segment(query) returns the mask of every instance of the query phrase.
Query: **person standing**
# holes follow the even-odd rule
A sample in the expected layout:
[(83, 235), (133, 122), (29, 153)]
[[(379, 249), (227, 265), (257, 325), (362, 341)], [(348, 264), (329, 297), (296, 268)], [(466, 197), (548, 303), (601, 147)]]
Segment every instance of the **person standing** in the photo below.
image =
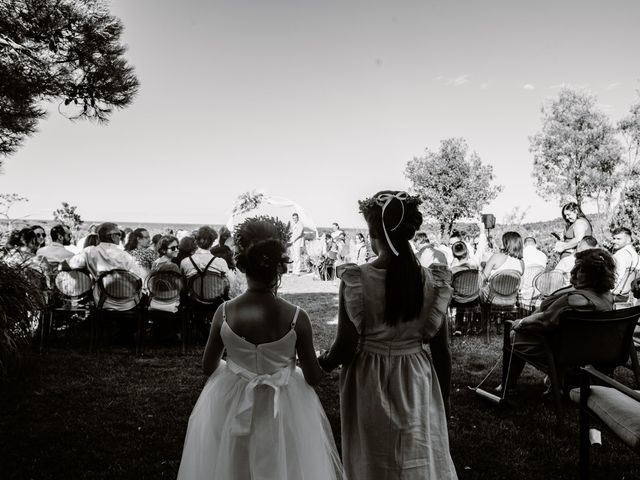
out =
[(561, 258), (570, 255), (575, 252), (577, 245), (584, 236), (593, 236), (592, 226), (577, 203), (571, 202), (564, 205), (562, 209), (562, 216), (565, 222), (564, 241), (557, 241), (554, 247), (555, 251), (561, 254)]
[[(419, 210), (420, 199), (402, 192), (382, 191), (360, 203), (360, 210), (368, 223), (373, 249), (379, 255), (372, 263), (345, 266), (339, 291), (339, 307), (337, 335), (330, 349), (319, 357), (321, 367), (329, 372), (341, 364), (340, 397), (342, 435), (342, 456), (348, 479), (456, 479), (457, 475), (450, 454), (447, 428), (451, 367), (446, 311), (452, 293), (450, 272), (446, 266), (435, 265), (428, 269), (420, 265), (409, 243), (422, 223), (422, 215)], [(425, 343), (429, 344), (431, 355), (427, 354)]]
[(302, 222), (300, 222), (298, 213), (292, 213), (292, 222), (291, 227), (292, 231), (291, 242), (291, 256), (293, 264), (292, 267), (294, 275), (300, 275), (301, 271), (301, 261), (302, 251), (304, 244), (304, 234), (303, 232), (304, 226)]

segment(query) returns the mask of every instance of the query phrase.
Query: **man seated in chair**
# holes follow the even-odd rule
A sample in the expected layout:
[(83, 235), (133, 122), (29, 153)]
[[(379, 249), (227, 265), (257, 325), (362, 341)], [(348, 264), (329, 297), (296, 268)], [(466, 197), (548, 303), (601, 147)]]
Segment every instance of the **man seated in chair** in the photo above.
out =
[[(123, 251), (119, 247), (121, 233), (116, 223), (106, 222), (99, 225), (97, 231), (100, 241), (99, 245), (88, 247), (67, 260), (63, 261), (60, 265), (60, 270), (81, 269), (88, 270), (93, 279), (97, 280), (102, 273), (116, 269), (122, 269), (132, 273), (144, 280), (145, 271), (128, 252)], [(139, 298), (119, 301), (106, 298), (102, 308), (119, 311), (125, 311), (133, 308), (139, 303)], [(100, 300), (100, 291), (97, 284), (94, 288), (94, 298), (97, 304)]]
[(68, 259), (74, 255), (72, 252), (65, 247), (71, 245), (71, 230), (65, 225), (59, 224), (52, 227), (50, 231), (50, 235), (52, 240), (51, 244), (41, 247), (37, 251), (37, 255), (40, 255), (44, 257), (51, 263), (59, 264), (61, 262)]
[(195, 240), (198, 247), (196, 251), (190, 256), (182, 260), (180, 264), (180, 270), (187, 279), (205, 270), (209, 270), (221, 272), (226, 274), (230, 271), (226, 261), (220, 257), (214, 257), (210, 250), (217, 237), (215, 230), (207, 226), (202, 226), (196, 231)]
[[(547, 360), (545, 348), (546, 337), (552, 333), (557, 326), (562, 313), (569, 310), (592, 311), (612, 311), (614, 304), (614, 298), (611, 291), (615, 284), (615, 263), (612, 257), (607, 251), (600, 249), (589, 249), (575, 253), (575, 264), (571, 272), (571, 286), (563, 288), (550, 297), (544, 300), (538, 309), (530, 315), (514, 322), (512, 327), (511, 338), (512, 348), (520, 354), (538, 365), (546, 366)], [(525, 365), (525, 360), (512, 355), (507, 384), (509, 389), (514, 387)], [(558, 376), (561, 382), (565, 372), (558, 372)], [(501, 391), (502, 385), (496, 390)]]

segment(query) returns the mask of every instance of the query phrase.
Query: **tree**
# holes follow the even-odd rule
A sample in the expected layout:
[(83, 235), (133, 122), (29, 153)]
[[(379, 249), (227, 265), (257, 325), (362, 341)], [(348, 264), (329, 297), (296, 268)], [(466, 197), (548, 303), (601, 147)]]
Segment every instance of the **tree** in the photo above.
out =
[(125, 47), (119, 43), (123, 27), (118, 19), (110, 15), (105, 0), (3, 0), (0, 4), (0, 158), (14, 153), (26, 137), (34, 133), (38, 122), (46, 113), (41, 103), (48, 101), (59, 101), (59, 111), (72, 119), (84, 118), (106, 123), (114, 108), (123, 108), (132, 102), (139, 85), (133, 69), (123, 58)]
[(438, 222), (441, 236), (450, 235), (456, 220), (478, 215), (489, 202), (496, 198), (502, 187), (493, 185), (494, 178), (492, 166), (482, 164), (481, 160), (475, 152), (468, 154), (468, 146), (463, 138), (450, 138), (441, 141), (439, 152), (432, 152), (426, 149), (424, 157), (415, 158), (407, 163), (405, 175), (412, 184), (411, 191), (421, 196), (424, 202), (422, 206), (424, 215)]
[(542, 197), (556, 197), (562, 204), (572, 198), (580, 205), (587, 199), (604, 199), (605, 203), (610, 200), (620, 180), (620, 175), (616, 170), (621, 158), (621, 146), (615, 135), (615, 130), (605, 113), (597, 108), (595, 96), (565, 88), (561, 90), (558, 97), (542, 107), (542, 131), (529, 138), (530, 142), (530, 150), (534, 155), (534, 175), (538, 192)]
[[(612, 219), (610, 225), (611, 230), (617, 227), (627, 227), (633, 232), (637, 234), (640, 229), (640, 183), (636, 182), (627, 187)], [(635, 238), (634, 244), (636, 248), (640, 248), (640, 240), (636, 234)]]
[(83, 222), (80, 216), (76, 211), (77, 207), (73, 206), (66, 202), (62, 202), (62, 208), (56, 209), (53, 213), (53, 217), (55, 221), (65, 225), (73, 231), (78, 231), (80, 226)]

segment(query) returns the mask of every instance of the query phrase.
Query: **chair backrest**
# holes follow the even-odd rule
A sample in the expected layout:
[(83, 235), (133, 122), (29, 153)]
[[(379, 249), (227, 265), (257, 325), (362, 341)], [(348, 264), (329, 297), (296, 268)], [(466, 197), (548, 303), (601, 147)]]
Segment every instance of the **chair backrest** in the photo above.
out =
[(207, 270), (192, 276), (188, 280), (188, 289), (190, 297), (196, 301), (205, 304), (216, 304), (220, 299), (228, 297), (230, 285), (228, 277), (222, 272), (211, 270)]
[(479, 298), (480, 292), (480, 275), (479, 270), (475, 269), (457, 271), (452, 277), (452, 286), (454, 290), (452, 300), (458, 303), (469, 303), (474, 301)]
[(590, 364), (597, 366), (613, 368), (619, 365), (623, 365), (628, 361), (633, 339), (633, 332), (640, 316), (640, 306), (607, 312), (586, 312), (570, 311), (563, 313), (560, 318), (558, 327), (550, 338), (551, 347), (557, 364), (567, 366), (582, 366)]
[(521, 283), (521, 278), (522, 276), (520, 272), (516, 270), (501, 270), (489, 279), (490, 292), (490, 296), (505, 297), (516, 297)]
[(521, 288), (530, 288), (534, 287), (534, 281), (537, 276), (544, 272), (545, 267), (538, 265), (530, 265), (526, 266), (521, 280)]
[(73, 270), (69, 271), (60, 271), (55, 278), (55, 286), (58, 292), (64, 297), (70, 299), (80, 299), (90, 294), (93, 284), (88, 272), (81, 270)]
[(533, 285), (540, 294), (541, 296), (545, 297), (550, 295), (565, 285), (564, 274), (561, 270), (553, 270), (552, 271), (542, 272), (535, 277), (533, 281)]
[[(115, 269), (110, 271), (104, 272), (98, 278), (97, 283), (100, 294), (100, 303), (103, 304), (106, 299), (120, 301), (134, 299), (136, 300), (142, 288), (142, 280), (136, 275), (124, 269)], [(99, 304), (99, 309), (103, 306)]]
[(171, 303), (177, 301), (180, 297), (181, 292), (184, 287), (184, 278), (180, 272), (167, 270), (163, 271), (153, 271), (147, 279), (146, 284), (151, 299), (155, 300), (162, 303)]

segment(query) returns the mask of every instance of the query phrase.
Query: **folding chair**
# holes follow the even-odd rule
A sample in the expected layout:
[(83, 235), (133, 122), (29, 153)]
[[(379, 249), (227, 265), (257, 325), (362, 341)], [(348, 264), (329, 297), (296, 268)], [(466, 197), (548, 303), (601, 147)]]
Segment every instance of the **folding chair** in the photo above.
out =
[(490, 329), (491, 317), (493, 313), (514, 313), (518, 302), (518, 294), (522, 276), (518, 270), (502, 270), (490, 278), (488, 282), (488, 291), (481, 292), (481, 306), (482, 322), (485, 329), (486, 339), (486, 343), (489, 343), (490, 337)]
[(87, 319), (91, 313), (94, 307), (92, 295), (93, 282), (89, 274), (86, 270), (72, 270), (70, 271), (60, 271), (55, 278), (54, 283), (54, 289), (46, 325), (43, 329), (41, 340), (41, 350), (47, 346), (48, 340), (52, 333), (56, 331), (56, 313), (64, 313), (66, 317), (71, 318), (72, 314), (82, 314), (83, 320)]
[(465, 316), (468, 311), (474, 312), (479, 311), (480, 299), (480, 271), (475, 269), (457, 271), (452, 277), (453, 296), (449, 306), (450, 316), (453, 320), (453, 311), (454, 307), (456, 311), (456, 317), (458, 317), (458, 313), (462, 312), (462, 323), (465, 324)]
[[(580, 388), (573, 389), (570, 393), (571, 400), (579, 405), (580, 410), (579, 457), (580, 480), (588, 480), (589, 476), (590, 452), (590, 442), (589, 433), (592, 419), (599, 425), (604, 427), (637, 454), (640, 454), (640, 392), (633, 390), (603, 374), (591, 366), (581, 368), (582, 373)], [(591, 379), (601, 384), (602, 385), (592, 385)]]
[[(590, 312), (568, 311), (562, 314), (557, 328), (546, 335), (542, 335), (543, 342), (541, 346), (545, 352), (546, 360), (545, 364), (535, 362), (512, 347), (510, 336), (510, 323), (506, 323), (504, 331), (502, 384), (506, 385), (510, 355), (520, 358), (549, 376), (558, 422), (562, 424), (562, 394), (559, 373), (574, 370), (586, 365), (593, 365), (607, 374), (612, 374), (616, 367), (625, 365), (631, 356), (633, 366), (638, 364), (637, 354), (632, 344), (633, 331), (640, 316), (640, 306), (631, 308), (606, 312)], [(635, 368), (634, 374), (636, 382), (640, 382), (640, 369)]]
[[(187, 349), (189, 344), (192, 324), (196, 318), (200, 318), (206, 326), (205, 320), (208, 315), (214, 313), (223, 302), (229, 298), (230, 281), (224, 272), (209, 269), (205, 269), (190, 277), (187, 282), (187, 296), (181, 306), (187, 311), (183, 316), (183, 352)], [(202, 332), (206, 335), (208, 332)]]
[[(136, 354), (140, 353), (142, 347), (141, 342), (143, 338), (142, 330), (145, 326), (146, 322), (138, 305), (141, 299), (142, 281), (138, 276), (124, 269), (115, 269), (101, 273), (96, 282), (99, 298), (96, 308), (96, 313), (93, 317), (91, 332), (90, 350), (92, 352), (98, 329), (103, 327), (106, 314), (113, 317), (120, 317), (124, 319), (134, 319), (137, 325), (136, 348)], [(118, 304), (127, 305), (134, 304), (132, 308), (121, 310), (114, 307)]]
[(539, 295), (539, 291), (534, 287), (534, 281), (538, 276), (544, 272), (545, 268), (539, 265), (526, 266), (522, 277), (518, 301), (519, 310), (522, 315), (526, 314), (533, 310), (534, 299)]
[[(183, 313), (179, 307), (181, 294), (185, 283), (184, 278), (179, 271), (167, 270), (159, 270), (151, 273), (146, 281), (146, 288), (149, 293), (149, 302), (147, 311), (158, 319), (162, 316), (167, 317), (175, 317), (180, 320), (182, 341), (182, 352), (184, 353), (186, 348), (182, 334), (184, 320)], [(143, 337), (146, 332), (147, 322), (143, 322), (144, 326), (142, 333)], [(159, 328), (159, 322), (154, 322), (154, 328)]]

